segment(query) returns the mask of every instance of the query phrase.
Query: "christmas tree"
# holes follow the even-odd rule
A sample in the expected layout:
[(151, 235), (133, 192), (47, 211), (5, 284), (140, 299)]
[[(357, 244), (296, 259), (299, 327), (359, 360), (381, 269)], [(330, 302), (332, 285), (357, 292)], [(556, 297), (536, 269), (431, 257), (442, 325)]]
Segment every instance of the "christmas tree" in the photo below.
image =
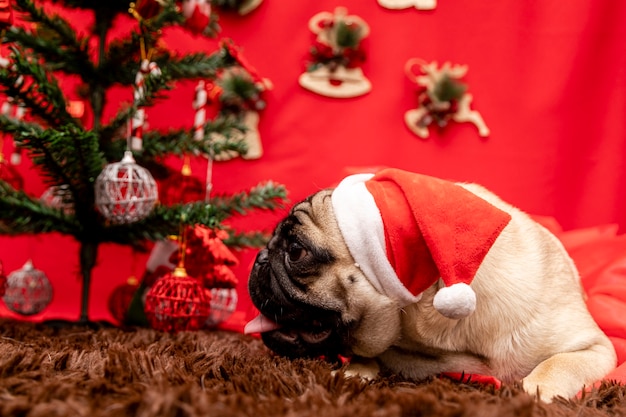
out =
[[(281, 205), (285, 196), (284, 187), (268, 182), (232, 195), (210, 195), (188, 202), (178, 201), (158, 202), (154, 195), (154, 178), (162, 180), (174, 174), (165, 161), (166, 156), (208, 158), (209, 162), (225, 153), (246, 155), (246, 144), (238, 133), (246, 129), (242, 119), (247, 110), (262, 107), (262, 83), (231, 41), (223, 40), (216, 51), (209, 53), (174, 54), (159, 43), (165, 29), (178, 25), (201, 36), (216, 36), (220, 29), (207, 1), (142, 0), (129, 4), (128, 0), (72, 0), (41, 2), (29, 0), (1, 0), (0, 7), (4, 60), (0, 65), (0, 83), (6, 102), (23, 112), (25, 118), (2, 112), (0, 116), (0, 130), (13, 138), (15, 149), (30, 158), (43, 179), (62, 202), (51, 206), (37, 197), (29, 195), (7, 174), (0, 177), (0, 233), (9, 235), (56, 232), (72, 236), (79, 244), (79, 259), (82, 284), (80, 321), (89, 322), (88, 305), (91, 274), (97, 259), (99, 245), (106, 242), (141, 247), (147, 242), (163, 240), (172, 235), (182, 235), (181, 228), (202, 226), (220, 232), (229, 247), (260, 246), (267, 238), (261, 231), (235, 231), (227, 225), (229, 217), (260, 209), (272, 210)], [(213, 87), (220, 109), (214, 119), (205, 118), (189, 128), (161, 131), (145, 129), (144, 109), (167, 98), (167, 91), (183, 80), (194, 80)], [(92, 117), (87, 121), (76, 117), (60, 81), (64, 76), (79, 79), (78, 91)], [(93, 25), (88, 33), (78, 33), (62, 15), (49, 11), (49, 5), (93, 13)], [(108, 120), (103, 119), (108, 90), (120, 86), (129, 88), (131, 100), (121, 104), (115, 115)], [(116, 39), (110, 34), (118, 15), (131, 13), (137, 22), (129, 35)], [(0, 164), (10, 172), (9, 162), (3, 157)]]

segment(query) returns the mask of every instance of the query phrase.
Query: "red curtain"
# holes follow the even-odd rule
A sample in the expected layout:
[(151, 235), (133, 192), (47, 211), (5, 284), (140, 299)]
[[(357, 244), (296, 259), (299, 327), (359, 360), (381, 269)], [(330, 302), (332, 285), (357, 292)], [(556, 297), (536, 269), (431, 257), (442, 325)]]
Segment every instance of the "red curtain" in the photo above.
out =
[[(319, 189), (333, 185), (347, 173), (379, 166), (392, 166), (449, 179), (481, 183), (529, 213), (553, 217), (565, 230), (615, 223), (622, 231), (626, 224), (626, 105), (626, 2), (583, 0), (565, 2), (558, 0), (456, 2), (441, 0), (434, 11), (384, 9), (374, 0), (317, 1), (313, 2), (265, 0), (258, 9), (245, 17), (220, 13), (221, 34), (241, 46), (248, 61), (273, 83), (259, 127), (265, 155), (257, 160), (238, 159), (214, 164), (213, 183), (215, 192), (236, 192), (268, 179), (287, 185), (292, 203)], [(332, 99), (305, 90), (297, 84), (314, 38), (307, 21), (317, 12), (334, 10), (339, 4), (368, 22), (371, 34), (362, 43), (368, 56), (362, 70), (372, 84), (372, 92), (356, 98)], [(405, 112), (416, 107), (416, 86), (405, 76), (404, 65), (409, 58), (469, 65), (465, 81), (474, 99), (471, 107), (481, 113), (492, 134), (482, 139), (473, 124), (452, 122), (443, 130), (431, 128), (429, 139), (420, 139), (409, 131), (402, 120)], [(9, 272), (21, 267), (28, 258), (47, 274), (55, 289), (55, 296), (49, 308), (36, 318), (78, 317), (79, 291), (77, 244), (67, 237), (41, 235), (0, 239), (0, 258)], [(132, 275), (141, 276), (147, 255), (111, 245), (102, 246), (91, 289), (91, 319), (110, 319), (106, 301), (113, 288)], [(193, 83), (180, 83), (167, 100), (148, 110), (148, 120), (152, 128), (190, 126), (193, 121)], [(254, 313), (247, 298), (246, 279), (255, 251), (239, 253), (240, 304), (232, 322), (235, 328)], [(217, 41), (199, 38), (177, 29), (167, 32), (166, 45), (179, 51), (216, 50)], [(271, 230), (283, 212), (239, 218), (234, 225)], [(26, 161), (18, 167), (31, 194), (40, 195), (46, 188)], [(132, 92), (120, 88), (109, 97), (109, 115), (123, 102), (132, 100)], [(206, 162), (199, 159), (192, 164), (193, 174), (205, 180)], [(132, 19), (120, 19), (116, 37), (129, 32)]]

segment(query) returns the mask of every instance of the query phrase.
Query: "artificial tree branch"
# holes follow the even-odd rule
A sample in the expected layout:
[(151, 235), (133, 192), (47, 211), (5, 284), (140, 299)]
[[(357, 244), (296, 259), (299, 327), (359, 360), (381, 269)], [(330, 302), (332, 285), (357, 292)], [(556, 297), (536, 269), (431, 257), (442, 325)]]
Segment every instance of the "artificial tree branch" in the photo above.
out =
[(65, 234), (76, 235), (76, 233), (81, 227), (72, 216), (67, 215), (60, 209), (50, 207), (26, 194), (25, 192), (16, 190), (5, 182), (0, 180), (0, 212), (3, 214), (0, 220), (0, 234), (45, 233), (56, 232)]
[(230, 229), (225, 229), (229, 234), (228, 238), (224, 239), (224, 244), (232, 248), (240, 249), (249, 248), (261, 248), (269, 242), (270, 234), (257, 231), (253, 232), (240, 232)]
[(222, 220), (235, 214), (245, 215), (248, 212), (259, 209), (268, 210), (274, 210), (282, 208), (287, 196), (286, 189), (282, 186), (271, 181), (267, 181), (254, 187), (247, 192), (242, 192), (231, 195), (221, 195), (213, 197), (209, 200), (210, 204), (216, 207), (217, 212), (225, 216)]
[(42, 7), (37, 7), (32, 0), (16, 0), (15, 4), (18, 10), (25, 13), (25, 19), (37, 24), (36, 30), (38, 36), (34, 36), (31, 32), (21, 27), (14, 26), (5, 33), (5, 42), (21, 44), (23, 48), (32, 50), (37, 56), (45, 61), (47, 69), (54, 71), (62, 71), (69, 74), (75, 74), (87, 79), (95, 77), (95, 69), (90, 59), (88, 42), (84, 39), (79, 39), (68, 21), (58, 14), (48, 15)]
[(48, 73), (35, 57), (29, 55), (12, 47), (12, 53), (10, 59), (12, 63), (9, 68), (0, 68), (0, 83), (4, 88), (5, 94), (11, 97), (20, 104), (29, 108), (31, 114), (41, 119), (46, 123), (53, 126), (64, 124), (77, 124), (66, 108), (67, 104), (65, 96), (56, 79)]

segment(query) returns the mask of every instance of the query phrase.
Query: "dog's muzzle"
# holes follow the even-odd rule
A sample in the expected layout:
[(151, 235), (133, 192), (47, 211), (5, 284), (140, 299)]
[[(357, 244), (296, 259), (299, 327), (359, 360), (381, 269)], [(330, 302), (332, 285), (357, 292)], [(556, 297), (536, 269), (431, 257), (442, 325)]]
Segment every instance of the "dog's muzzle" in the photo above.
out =
[(249, 292), (253, 303), (260, 312), (259, 316), (246, 325), (245, 333), (261, 333), (262, 340), (272, 350), (278, 354), (292, 358), (301, 357), (321, 357), (336, 358), (337, 355), (346, 354), (342, 334), (346, 334), (340, 312), (328, 310), (315, 306), (314, 300), (309, 301), (306, 292), (291, 279), (284, 264), (282, 251), (263, 249), (258, 254), (251, 272), (249, 282)]

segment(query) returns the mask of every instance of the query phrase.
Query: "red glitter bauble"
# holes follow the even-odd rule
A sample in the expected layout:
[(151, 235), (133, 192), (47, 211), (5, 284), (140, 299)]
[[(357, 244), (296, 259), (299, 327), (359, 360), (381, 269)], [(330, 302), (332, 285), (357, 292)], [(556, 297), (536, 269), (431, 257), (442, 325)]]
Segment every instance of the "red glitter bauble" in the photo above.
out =
[(111, 294), (108, 301), (108, 309), (112, 316), (120, 323), (124, 323), (132, 300), (136, 291), (137, 291), (139, 284), (138, 280), (134, 277), (130, 277), (126, 282), (116, 287)]
[(161, 203), (165, 205), (182, 204), (198, 201), (202, 201), (205, 199), (206, 187), (200, 180), (184, 170), (183, 172), (172, 173), (161, 185), (159, 191), (159, 198)]
[(153, 285), (146, 296), (145, 305), (145, 313), (151, 327), (157, 330), (173, 333), (180, 331), (189, 331), (198, 330), (203, 327), (209, 316), (211, 295), (201, 284), (197, 279), (188, 276), (184, 268), (178, 266), (174, 271), (160, 279)]

